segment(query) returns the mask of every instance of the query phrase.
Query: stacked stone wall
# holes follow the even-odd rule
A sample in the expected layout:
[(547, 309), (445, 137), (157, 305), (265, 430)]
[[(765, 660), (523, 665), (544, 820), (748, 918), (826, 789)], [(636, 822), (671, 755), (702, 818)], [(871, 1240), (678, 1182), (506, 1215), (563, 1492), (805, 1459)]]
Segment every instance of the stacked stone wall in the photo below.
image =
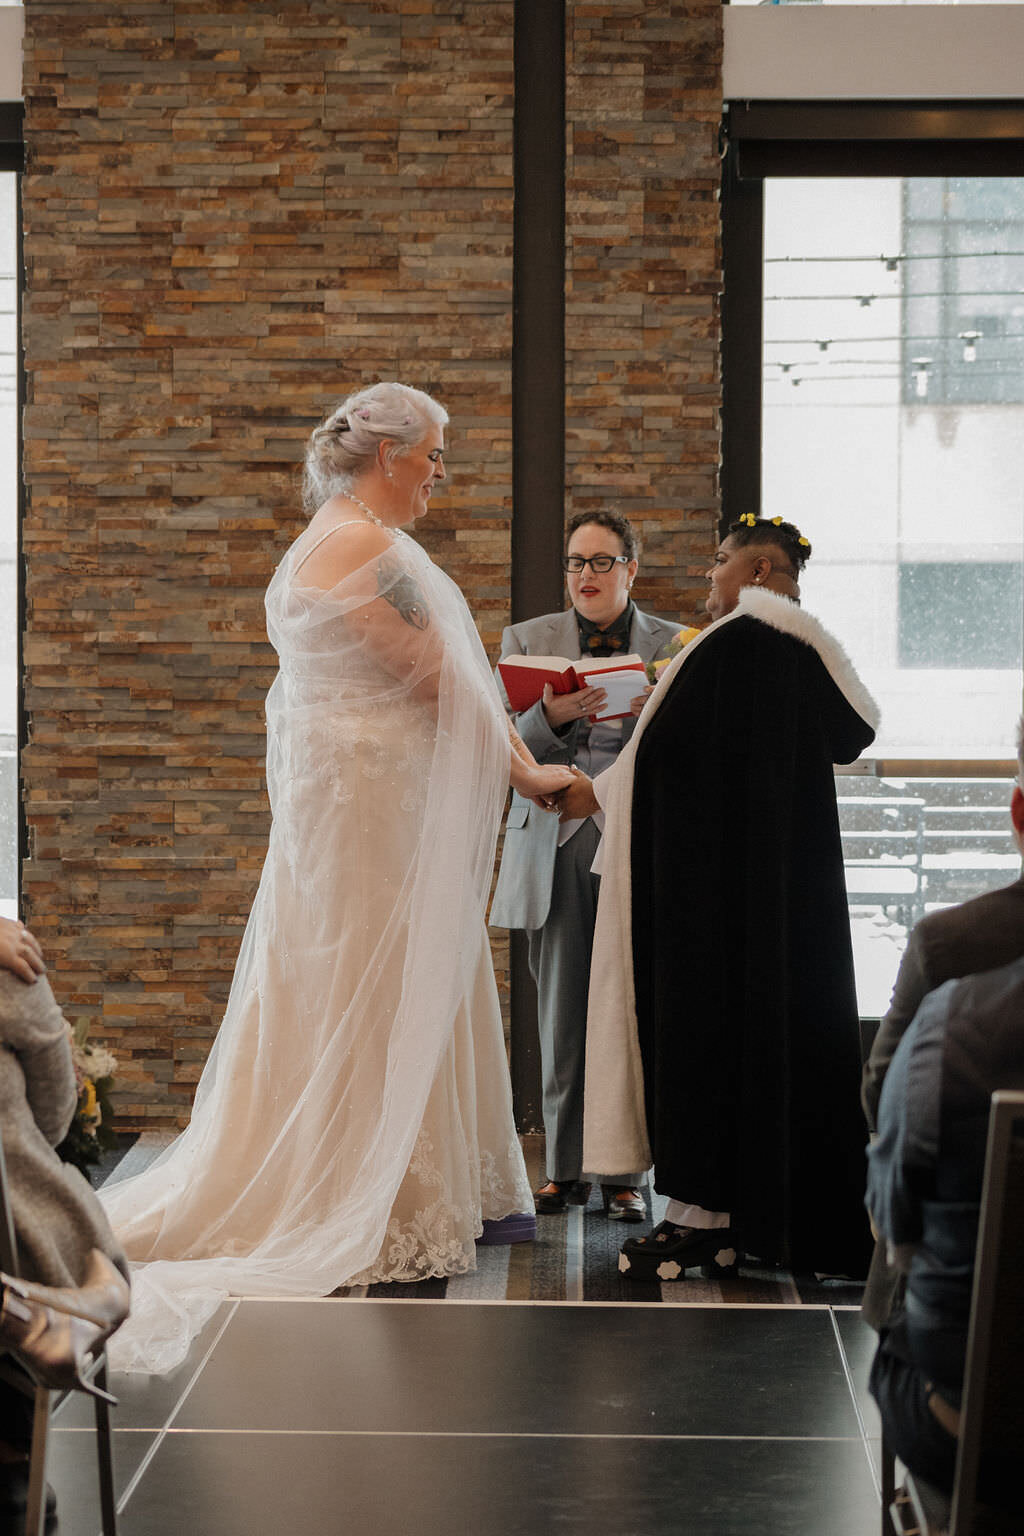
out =
[(703, 615), (704, 575), (716, 536), (718, 505), (721, 245), (719, 132), (722, 115), (722, 7), (713, 0), (653, 4), (646, 0), (580, 2), (570, 5), (567, 45), (567, 247), (566, 384), (567, 512), (610, 504), (627, 514), (641, 530), (643, 554), (637, 594), (654, 611), (690, 622)]
[(28, 390), (25, 416), (26, 706), (31, 731), (22, 762), (32, 855), (24, 868), (25, 911), (49, 953), (55, 989), (70, 1016), (91, 1018), (120, 1059), (118, 1107), (125, 1124), (181, 1123), (220, 1017), (266, 843), (263, 700), (274, 670), (261, 607), (268, 575), (301, 525), (298, 466), (307, 432), (352, 384), (395, 376), (436, 392), (452, 413), (451, 480), (424, 541), (467, 591), (489, 641), (506, 618), (510, 471), (512, 16), (510, 4), (239, 0), (99, 5), (28, 0), (26, 11), (25, 343)]
[[(351, 385), (394, 376), (436, 392), (452, 413), (450, 480), (422, 540), (465, 591), (492, 653), (508, 615), (511, 488), (513, 12), (510, 0), (273, 0), (140, 0), (133, 5), (26, 0), (24, 226), (26, 705), (29, 739), (21, 761), (30, 846), (23, 872), (24, 911), (46, 946), (55, 990), (69, 1017), (88, 1020), (120, 1058), (118, 1108), (123, 1126), (181, 1125), (220, 1019), (266, 842), (263, 700), (275, 667), (262, 622), (265, 582), (301, 524), (299, 463), (309, 429)], [(652, 608), (690, 618), (713, 531), (717, 442), (717, 129), (720, 82), (717, 6), (570, 3), (568, 7), (568, 511), (610, 499), (643, 522), (647, 576), (636, 592)]]

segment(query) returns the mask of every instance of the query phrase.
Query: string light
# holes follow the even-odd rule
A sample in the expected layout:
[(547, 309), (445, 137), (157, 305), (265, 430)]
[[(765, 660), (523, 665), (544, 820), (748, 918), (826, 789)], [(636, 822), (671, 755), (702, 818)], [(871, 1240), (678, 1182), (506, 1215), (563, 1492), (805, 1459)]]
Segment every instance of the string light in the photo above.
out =
[(959, 333), (959, 339), (964, 342), (963, 355), (963, 361), (967, 363), (975, 363), (977, 356), (977, 341), (981, 339), (981, 333), (977, 331), (965, 331)]
[(889, 302), (930, 298), (949, 299), (978, 298), (982, 299), (1005, 298), (1021, 302), (1021, 289), (1000, 290), (987, 288), (970, 290), (962, 288), (955, 289), (923, 290), (908, 289), (886, 293), (861, 294), (841, 293), (806, 294), (764, 294), (765, 302), (780, 302), (801, 303), (826, 301), (833, 302), (849, 302), (854, 299), (864, 308), (876, 301)]
[[(937, 251), (932, 253), (924, 252), (909, 253), (901, 252), (896, 255), (828, 255), (806, 256), (778, 256), (765, 258), (765, 265), (800, 264), (843, 264), (881, 262), (887, 271), (897, 271), (900, 264), (948, 259), (949, 252)], [(1003, 258), (1011, 257), (1024, 258), (1024, 250), (1003, 250), (984, 251), (956, 251), (956, 260)]]
[[(853, 372), (842, 372), (835, 369), (823, 369), (814, 374), (808, 373), (796, 376), (801, 383), (809, 383), (815, 386), (838, 384), (859, 384), (865, 382), (881, 382), (898, 385), (902, 371), (901, 364), (893, 363), (889, 371)], [(1005, 380), (1005, 372), (993, 369), (976, 368), (971, 370), (970, 379), (972, 383), (988, 379)], [(783, 377), (767, 373), (763, 381), (766, 388), (783, 383)], [(801, 366), (809, 369), (813, 367), (813, 359)], [(948, 400), (943, 403), (956, 404), (956, 400)], [(929, 382), (934, 370), (929, 370)], [(947, 382), (953, 382), (947, 372)]]
[[(875, 345), (883, 343), (939, 343), (951, 339), (948, 332), (943, 334), (933, 332), (884, 335), (860, 335), (838, 336), (829, 339), (829, 346), (839, 346), (847, 343), (861, 345)], [(790, 337), (769, 337), (764, 340), (766, 345), (779, 346), (820, 345), (820, 339), (815, 336)], [(975, 333), (978, 339), (985, 339), (990, 342), (1024, 340), (1024, 332), (1014, 332), (999, 330), (986, 338), (983, 333)], [(958, 333), (959, 340), (969, 333)]]
[[(950, 328), (943, 334), (911, 334), (779, 337), (764, 336), (765, 379), (789, 377), (791, 383), (858, 382), (869, 378), (897, 384), (909, 363), (912, 397), (924, 402), (937, 391), (942, 398), (968, 391), (971, 399), (986, 379), (1000, 379), (1000, 389), (1022, 369), (1020, 352), (1013, 344), (1024, 340), (1024, 333), (1003, 329), (1024, 317), (1024, 280), (1012, 289), (947, 287), (943, 270), (953, 258), (960, 267), (965, 260), (1024, 260), (1024, 250), (907, 251), (899, 250), (874, 254), (785, 255), (765, 257), (765, 266), (870, 263), (896, 279), (882, 284), (879, 291), (832, 293), (765, 293), (765, 329), (771, 331), (770, 315), (781, 316), (783, 312), (767, 310), (768, 303), (827, 303), (869, 309), (877, 302), (907, 302), (938, 300), (954, 304)], [(926, 284), (933, 271), (943, 287), (914, 290), (913, 273)], [(898, 330), (902, 317), (885, 310), (892, 318), (877, 329)], [(790, 356), (784, 364), (771, 357), (772, 350), (785, 346)], [(986, 341), (984, 357), (988, 367), (978, 367), (980, 341)], [(976, 327), (953, 332), (956, 321)], [(866, 320), (855, 329), (872, 329), (872, 320)], [(1013, 272), (1004, 266), (1002, 275), (1013, 280)], [(920, 262), (933, 262), (933, 268), (921, 269)], [(905, 263), (908, 277), (899, 278)]]

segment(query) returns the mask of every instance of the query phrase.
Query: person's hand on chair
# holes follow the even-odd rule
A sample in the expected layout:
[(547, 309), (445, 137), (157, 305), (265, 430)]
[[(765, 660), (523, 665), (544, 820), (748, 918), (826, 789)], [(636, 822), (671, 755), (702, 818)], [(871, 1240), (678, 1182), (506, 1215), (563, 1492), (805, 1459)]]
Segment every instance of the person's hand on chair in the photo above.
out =
[(0, 968), (6, 969), (26, 983), (33, 983), (46, 969), (40, 945), (33, 934), (19, 921), (0, 917)]

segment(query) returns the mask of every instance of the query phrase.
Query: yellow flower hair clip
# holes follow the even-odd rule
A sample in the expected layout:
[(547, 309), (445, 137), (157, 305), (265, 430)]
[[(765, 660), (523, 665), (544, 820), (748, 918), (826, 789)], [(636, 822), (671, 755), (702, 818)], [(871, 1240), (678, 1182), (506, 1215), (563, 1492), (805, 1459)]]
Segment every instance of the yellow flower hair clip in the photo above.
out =
[(801, 546), (805, 547), (809, 547), (809, 542), (806, 537), (800, 536), (798, 542)]
[(741, 515), (738, 520), (740, 523), (745, 524), (749, 527), (753, 528), (756, 524), (757, 519), (753, 513), (747, 513)]
[(781, 516), (777, 516), (771, 519), (773, 526), (781, 526), (783, 520)]

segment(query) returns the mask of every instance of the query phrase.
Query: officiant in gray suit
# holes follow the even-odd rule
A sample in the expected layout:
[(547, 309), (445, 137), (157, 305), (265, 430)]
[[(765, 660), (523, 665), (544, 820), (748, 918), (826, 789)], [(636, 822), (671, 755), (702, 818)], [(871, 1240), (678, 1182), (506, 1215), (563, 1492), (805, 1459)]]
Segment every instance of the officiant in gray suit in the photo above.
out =
[[(534, 1193), (538, 1213), (554, 1213), (587, 1201), (591, 1185), (583, 1181), (582, 1156), (583, 1095), (588, 983), (599, 882), (591, 868), (600, 838), (599, 816), (561, 823), (516, 793), (507, 818), (504, 848), (490, 920), (493, 927), (527, 930), (529, 966), (537, 987), (548, 1182)], [(617, 513), (600, 511), (577, 514), (569, 524), (564, 565), (571, 607), (504, 629), (501, 658), (517, 655), (560, 656), (569, 659), (637, 654), (647, 663), (662, 657), (680, 625), (641, 613), (629, 595), (638, 567), (636, 537), (627, 519)], [(541, 701), (519, 714), (509, 711), (521, 736), (539, 763), (572, 763), (591, 776), (610, 766), (630, 737), (646, 696), (646, 680), (639, 677), (630, 717), (590, 724), (606, 698), (599, 686), (554, 696), (548, 687)], [(601, 1178), (604, 1209), (611, 1220), (642, 1221), (646, 1213), (640, 1187), (644, 1170), (624, 1170), (618, 1176)]]

